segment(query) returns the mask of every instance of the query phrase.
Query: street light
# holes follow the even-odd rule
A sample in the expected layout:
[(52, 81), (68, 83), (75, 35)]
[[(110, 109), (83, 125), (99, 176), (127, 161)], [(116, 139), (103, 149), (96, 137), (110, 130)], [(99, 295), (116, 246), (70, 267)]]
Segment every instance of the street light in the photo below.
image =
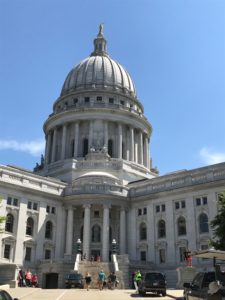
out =
[(80, 254), (81, 254), (81, 242), (80, 238), (78, 238), (77, 243), (77, 253)]
[(117, 243), (115, 239), (113, 239), (112, 242), (112, 253), (115, 254), (116, 254), (116, 247)]

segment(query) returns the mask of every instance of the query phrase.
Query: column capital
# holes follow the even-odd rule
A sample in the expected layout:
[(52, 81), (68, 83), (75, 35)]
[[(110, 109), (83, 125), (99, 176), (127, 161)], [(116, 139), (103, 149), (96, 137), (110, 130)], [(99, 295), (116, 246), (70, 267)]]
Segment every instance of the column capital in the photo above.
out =
[(92, 205), (90, 204), (83, 204), (82, 206), (85, 210), (85, 208), (89, 208), (90, 209)]

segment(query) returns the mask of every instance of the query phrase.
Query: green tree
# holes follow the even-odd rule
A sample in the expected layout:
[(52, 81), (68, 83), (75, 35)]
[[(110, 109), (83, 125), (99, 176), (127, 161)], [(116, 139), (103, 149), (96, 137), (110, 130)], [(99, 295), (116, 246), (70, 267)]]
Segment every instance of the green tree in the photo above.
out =
[(218, 213), (215, 217), (210, 223), (211, 226), (213, 230), (214, 235), (213, 236), (214, 239), (211, 242), (211, 244), (215, 249), (220, 250), (225, 250), (225, 192), (218, 194)]

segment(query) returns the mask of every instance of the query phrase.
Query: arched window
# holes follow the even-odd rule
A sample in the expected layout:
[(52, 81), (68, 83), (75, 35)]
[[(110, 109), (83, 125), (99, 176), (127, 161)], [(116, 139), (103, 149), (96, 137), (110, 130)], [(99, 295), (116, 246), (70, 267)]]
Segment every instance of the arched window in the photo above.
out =
[(208, 216), (204, 213), (202, 213), (201, 215), (200, 213), (199, 220), (199, 229), (200, 233), (205, 233), (209, 232), (208, 220)]
[(50, 239), (52, 239), (53, 235), (53, 226), (51, 221), (47, 221), (46, 223), (45, 232), (45, 238)]
[(101, 242), (101, 229), (99, 225), (94, 225), (92, 228), (92, 242), (99, 243), (97, 242)]
[(28, 235), (32, 236), (33, 234), (34, 222), (32, 218), (30, 217), (28, 217), (26, 225), (26, 235)]
[(177, 223), (177, 229), (179, 237), (181, 235), (186, 235), (186, 221), (184, 217), (179, 217)]
[(146, 240), (147, 238), (147, 228), (145, 223), (141, 223), (139, 229), (140, 240)]
[(12, 214), (8, 214), (6, 217), (5, 230), (5, 231), (10, 232), (12, 233), (13, 231), (14, 218)]
[(166, 225), (164, 220), (160, 220), (158, 223), (158, 238), (162, 238), (166, 237)]
[(83, 141), (83, 157), (85, 157), (88, 153), (88, 139), (85, 138)]
[(113, 156), (113, 142), (110, 138), (110, 140), (108, 140), (108, 153), (112, 158)]

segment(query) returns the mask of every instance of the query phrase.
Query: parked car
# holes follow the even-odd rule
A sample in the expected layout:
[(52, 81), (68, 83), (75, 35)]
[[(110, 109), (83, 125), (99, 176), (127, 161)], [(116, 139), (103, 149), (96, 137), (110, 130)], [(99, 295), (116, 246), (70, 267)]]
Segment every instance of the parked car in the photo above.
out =
[(84, 287), (84, 280), (82, 274), (78, 273), (71, 273), (67, 275), (66, 274), (65, 280), (65, 284), (66, 288), (79, 288), (83, 289)]
[(144, 276), (144, 277), (139, 284), (138, 289), (140, 295), (144, 295), (148, 292), (155, 293), (159, 295), (166, 296), (166, 279), (164, 274), (157, 272), (147, 272)]
[[(218, 285), (216, 278), (215, 271), (210, 271), (212, 272), (201, 272), (197, 273), (191, 283), (184, 283), (184, 299), (187, 300), (205, 300), (210, 299), (212, 296), (214, 300), (221, 299), (225, 296), (225, 287), (223, 286), (225, 282), (225, 273), (221, 272), (220, 272), (219, 276), (220, 281), (220, 285)], [(213, 287), (214, 291), (210, 291)]]
[(0, 299), (3, 300), (19, 300), (16, 298), (12, 298), (8, 292), (4, 290), (0, 290)]

